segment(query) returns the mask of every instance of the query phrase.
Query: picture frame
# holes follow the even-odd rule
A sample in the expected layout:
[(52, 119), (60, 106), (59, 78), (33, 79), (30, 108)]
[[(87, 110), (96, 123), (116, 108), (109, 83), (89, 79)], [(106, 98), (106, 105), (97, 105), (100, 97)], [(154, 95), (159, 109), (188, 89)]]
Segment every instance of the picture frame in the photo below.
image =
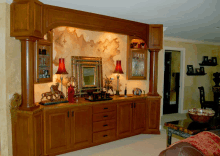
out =
[(211, 60), (212, 58), (212, 63), (215, 64), (217, 64), (217, 57), (212, 57)]
[(204, 74), (205, 73), (204, 68), (205, 67), (200, 67), (200, 73)]
[(208, 63), (209, 62), (208, 57), (209, 56), (203, 56), (203, 63)]
[(193, 65), (187, 65), (187, 74), (194, 74)]

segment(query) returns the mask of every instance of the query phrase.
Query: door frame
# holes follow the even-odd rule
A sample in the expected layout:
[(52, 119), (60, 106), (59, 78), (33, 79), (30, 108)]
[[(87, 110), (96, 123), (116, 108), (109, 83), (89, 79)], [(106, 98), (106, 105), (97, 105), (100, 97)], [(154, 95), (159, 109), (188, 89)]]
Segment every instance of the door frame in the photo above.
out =
[[(165, 58), (165, 51), (167, 50), (176, 51), (180, 51), (180, 55), (181, 53), (180, 58), (181, 56), (180, 61), (180, 83), (179, 96), (179, 100), (178, 113), (186, 113), (187, 111), (188, 110), (184, 111), (183, 109), (184, 101), (184, 88), (185, 72), (185, 48), (170, 47), (164, 46), (164, 60)], [(164, 78), (163, 80), (163, 85), (164, 83)], [(164, 115), (163, 113), (163, 109), (162, 112), (163, 116)], [(163, 91), (164, 93), (164, 89), (163, 87)]]

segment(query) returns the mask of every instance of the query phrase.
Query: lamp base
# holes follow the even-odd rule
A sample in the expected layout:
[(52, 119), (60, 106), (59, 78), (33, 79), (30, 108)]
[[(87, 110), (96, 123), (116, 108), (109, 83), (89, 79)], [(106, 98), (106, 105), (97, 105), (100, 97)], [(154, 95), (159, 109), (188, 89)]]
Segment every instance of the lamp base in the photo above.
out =
[(116, 90), (116, 95), (120, 95), (119, 92), (119, 90)]

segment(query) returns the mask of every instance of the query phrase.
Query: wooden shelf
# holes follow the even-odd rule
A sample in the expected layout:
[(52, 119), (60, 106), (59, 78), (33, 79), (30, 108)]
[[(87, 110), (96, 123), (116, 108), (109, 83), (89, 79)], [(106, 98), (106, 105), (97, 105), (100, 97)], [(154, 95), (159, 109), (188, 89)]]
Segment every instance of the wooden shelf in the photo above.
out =
[[(52, 82), (53, 70), (53, 66), (52, 62), (53, 56), (52, 42), (50, 42), (46, 40), (40, 40), (36, 42), (35, 57), (35, 75), (34, 73), (35, 80), (35, 84), (42, 83)], [(45, 54), (41, 54), (42, 50), (45, 50)]]
[(200, 66), (217, 66), (219, 64), (210, 64), (212, 63), (208, 64), (199, 63)]
[(206, 73), (195, 73), (191, 74), (185, 73), (189, 76), (202, 76), (208, 74)]

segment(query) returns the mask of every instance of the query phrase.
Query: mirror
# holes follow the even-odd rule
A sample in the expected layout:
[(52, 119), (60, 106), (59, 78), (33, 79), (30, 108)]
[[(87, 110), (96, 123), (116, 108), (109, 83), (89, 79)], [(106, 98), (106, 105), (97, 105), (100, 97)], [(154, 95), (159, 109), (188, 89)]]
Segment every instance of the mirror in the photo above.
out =
[(95, 84), (95, 68), (93, 67), (83, 67), (83, 73), (82, 71), (83, 75), (83, 87), (94, 86)]
[(100, 57), (92, 57), (76, 56), (72, 56), (72, 76), (74, 76), (75, 77), (77, 81), (76, 83), (77, 90), (76, 94), (83, 96), (87, 95), (87, 90), (89, 90), (93, 89), (98, 92), (102, 90), (103, 83), (102, 78), (102, 58)]

